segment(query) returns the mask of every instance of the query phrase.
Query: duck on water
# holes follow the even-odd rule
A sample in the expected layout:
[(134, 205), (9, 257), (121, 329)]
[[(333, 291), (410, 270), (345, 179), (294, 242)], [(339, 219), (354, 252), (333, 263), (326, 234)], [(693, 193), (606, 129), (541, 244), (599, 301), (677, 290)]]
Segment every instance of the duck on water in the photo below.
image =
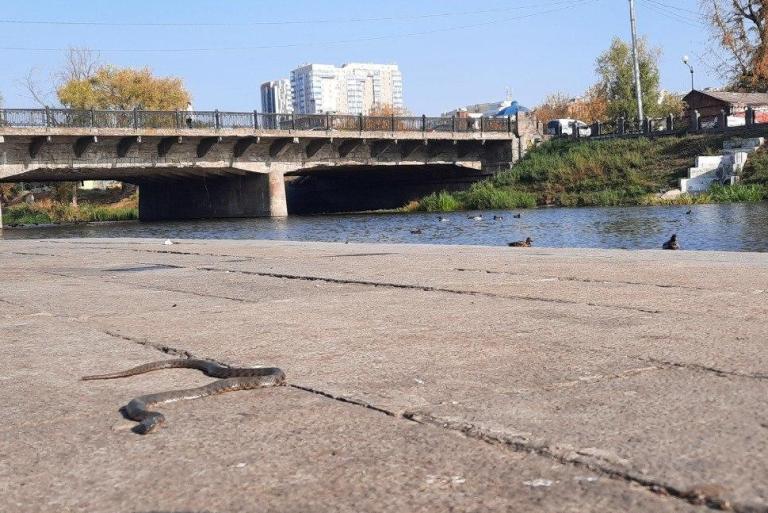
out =
[(521, 241), (517, 241), (508, 243), (509, 248), (510, 247), (531, 247), (533, 242), (533, 239), (529, 237), (528, 236), (525, 240)]

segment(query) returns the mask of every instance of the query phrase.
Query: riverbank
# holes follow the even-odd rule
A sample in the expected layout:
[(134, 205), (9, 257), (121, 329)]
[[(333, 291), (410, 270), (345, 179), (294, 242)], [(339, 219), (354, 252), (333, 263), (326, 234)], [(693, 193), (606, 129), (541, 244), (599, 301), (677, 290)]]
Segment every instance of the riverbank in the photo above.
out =
[(573, 141), (561, 139), (552, 140), (533, 150), (511, 170), (501, 172), (488, 180), (474, 184), (468, 191), (436, 193), (403, 207), (407, 211), (444, 212), (458, 210), (529, 208), (536, 205), (562, 206), (683, 205), (726, 202), (754, 202), (768, 198), (768, 157), (759, 157), (756, 168), (745, 170), (744, 183), (731, 187), (714, 186), (708, 193), (668, 198), (659, 193), (678, 187), (680, 178), (685, 177), (696, 156), (718, 154), (725, 138), (718, 135), (697, 136)]
[[(766, 300), (768, 255), (745, 253), (525, 249), (454, 246), (179, 240), (169, 247), (160, 239), (5, 240), (0, 246), (0, 349), (7, 385), (0, 388), (8, 436), (2, 441), (6, 472), (0, 472), (4, 512), (107, 511), (476, 511), (697, 512), (709, 504), (741, 511), (767, 510), (768, 452), (765, 443)], [(207, 358), (233, 365), (273, 365), (284, 369), (290, 386), (238, 392), (160, 406), (168, 422), (157, 434), (140, 437), (118, 410), (134, 396), (207, 384), (212, 380), (192, 370), (168, 370), (120, 380), (80, 382), (79, 376), (122, 369), (179, 355)]]
[(34, 201), (29, 203), (25, 202), (3, 207), (2, 212), (2, 224), (7, 227), (59, 224), (69, 224), (95, 222), (138, 220), (138, 195), (136, 193), (112, 203), (101, 204), (81, 201), (75, 206), (69, 201), (59, 201), (49, 198)]

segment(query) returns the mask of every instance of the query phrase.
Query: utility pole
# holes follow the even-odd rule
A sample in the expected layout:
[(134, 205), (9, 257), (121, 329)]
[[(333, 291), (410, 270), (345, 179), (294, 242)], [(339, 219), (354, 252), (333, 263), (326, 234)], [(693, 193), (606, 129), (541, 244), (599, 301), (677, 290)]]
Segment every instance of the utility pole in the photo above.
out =
[(635, 4), (635, 0), (629, 0), (632, 42), (633, 65), (634, 69), (634, 75), (638, 112), (638, 119), (641, 123), (644, 119), (644, 114), (642, 98), (642, 90), (640, 78), (640, 72), (638, 55), (637, 40), (636, 27)]

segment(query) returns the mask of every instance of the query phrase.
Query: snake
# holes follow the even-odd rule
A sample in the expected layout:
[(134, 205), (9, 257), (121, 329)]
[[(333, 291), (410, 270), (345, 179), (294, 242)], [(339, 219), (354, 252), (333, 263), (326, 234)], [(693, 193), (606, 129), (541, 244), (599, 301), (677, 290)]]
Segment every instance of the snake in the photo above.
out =
[(285, 384), (285, 374), (281, 369), (273, 367), (255, 368), (240, 368), (228, 367), (212, 361), (199, 359), (173, 359), (147, 363), (127, 370), (106, 374), (85, 376), (80, 379), (86, 381), (115, 379), (128, 377), (163, 369), (178, 368), (187, 368), (199, 370), (208, 376), (221, 379), (207, 385), (199, 387), (140, 396), (131, 400), (122, 410), (128, 418), (139, 423), (133, 428), (134, 432), (142, 435), (154, 432), (166, 422), (162, 413), (151, 410), (155, 406), (181, 400), (190, 400), (232, 391), (245, 390), (266, 387), (280, 386)]

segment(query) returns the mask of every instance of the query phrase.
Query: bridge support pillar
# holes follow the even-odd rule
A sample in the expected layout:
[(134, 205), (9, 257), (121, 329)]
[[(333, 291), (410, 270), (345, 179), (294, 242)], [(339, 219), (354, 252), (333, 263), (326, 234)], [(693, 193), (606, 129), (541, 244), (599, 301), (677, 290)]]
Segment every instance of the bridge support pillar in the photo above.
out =
[(273, 172), (269, 174), (249, 173), (244, 175), (230, 176), (182, 177), (175, 179), (143, 182), (139, 184), (139, 216), (142, 221), (225, 218), (270, 217), (287, 217), (287, 205), (284, 180), (282, 172)]

